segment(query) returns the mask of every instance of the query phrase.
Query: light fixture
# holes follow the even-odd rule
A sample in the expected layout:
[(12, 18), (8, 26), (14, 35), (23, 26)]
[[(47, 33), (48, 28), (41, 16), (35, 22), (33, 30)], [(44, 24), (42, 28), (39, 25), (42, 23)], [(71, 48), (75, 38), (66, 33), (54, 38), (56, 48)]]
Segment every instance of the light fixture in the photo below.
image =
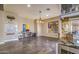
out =
[(50, 15), (45, 15), (48, 17)]
[(31, 7), (31, 5), (29, 4), (27, 4), (27, 7)]
[(39, 11), (40, 21), (41, 19), (41, 17), (42, 11)]
[(39, 17), (40, 15), (39, 22), (39, 23), (43, 24), (44, 23), (41, 16), (42, 15), (42, 11), (39, 11)]

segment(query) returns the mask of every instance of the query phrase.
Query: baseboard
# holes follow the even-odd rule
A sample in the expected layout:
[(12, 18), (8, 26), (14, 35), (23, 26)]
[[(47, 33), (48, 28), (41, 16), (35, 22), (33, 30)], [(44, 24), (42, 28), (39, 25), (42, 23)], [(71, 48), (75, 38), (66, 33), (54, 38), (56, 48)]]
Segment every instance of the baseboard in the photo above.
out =
[(52, 38), (58, 39), (60, 38), (54, 37), (45, 36), (41, 36), (39, 37), (43, 37)]
[(7, 42), (19, 40), (18, 38), (14, 39), (8, 39), (10, 40), (2, 39), (0, 42), (0, 44), (5, 44)]

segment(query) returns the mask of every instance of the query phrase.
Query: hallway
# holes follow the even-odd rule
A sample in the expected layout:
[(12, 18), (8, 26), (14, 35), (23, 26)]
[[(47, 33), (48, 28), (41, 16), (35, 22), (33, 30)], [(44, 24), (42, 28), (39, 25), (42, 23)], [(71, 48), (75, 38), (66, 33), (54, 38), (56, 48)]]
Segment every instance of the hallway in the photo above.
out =
[(0, 53), (4, 53), (7, 54), (5, 53), (14, 54), (55, 54), (56, 52), (56, 44), (58, 41), (58, 39), (46, 37), (29, 37), (31, 38), (26, 38), (15, 41), (10, 42), (6, 42), (5, 44), (0, 45)]

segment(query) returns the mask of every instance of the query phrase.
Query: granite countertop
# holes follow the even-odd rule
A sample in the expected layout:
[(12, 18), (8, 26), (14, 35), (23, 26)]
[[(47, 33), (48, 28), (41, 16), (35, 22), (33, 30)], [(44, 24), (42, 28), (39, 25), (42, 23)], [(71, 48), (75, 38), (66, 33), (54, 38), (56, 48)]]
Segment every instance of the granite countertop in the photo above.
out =
[(60, 44), (66, 46), (73, 48), (78, 49), (79, 49), (79, 46), (72, 45)]
[(79, 49), (79, 46), (77, 46), (72, 43), (62, 43), (64, 42), (60, 43), (60, 45), (62, 45), (67, 46), (72, 48)]

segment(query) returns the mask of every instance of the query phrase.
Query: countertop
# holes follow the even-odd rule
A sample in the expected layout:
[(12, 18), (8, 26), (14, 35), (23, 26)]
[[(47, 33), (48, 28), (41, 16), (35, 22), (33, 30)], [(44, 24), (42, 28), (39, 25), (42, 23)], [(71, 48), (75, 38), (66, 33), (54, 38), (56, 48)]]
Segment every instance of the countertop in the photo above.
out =
[(73, 45), (75, 44), (67, 43), (65, 44), (59, 44), (61, 48), (62, 49), (63, 49), (70, 52), (74, 53), (79, 54), (79, 46)]

